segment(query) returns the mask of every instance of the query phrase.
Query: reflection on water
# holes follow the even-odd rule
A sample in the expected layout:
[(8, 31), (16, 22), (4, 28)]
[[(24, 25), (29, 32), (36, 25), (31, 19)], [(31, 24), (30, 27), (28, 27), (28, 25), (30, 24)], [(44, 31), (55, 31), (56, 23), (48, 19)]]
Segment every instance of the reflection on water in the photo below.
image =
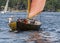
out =
[(26, 18), (27, 15), (26, 14), (28, 13), (24, 12), (19, 12), (21, 13), (17, 12), (19, 13), (12, 13), (0, 14), (0, 43), (60, 43), (60, 13), (56, 12), (44, 12), (40, 15), (37, 16), (39, 17), (35, 17), (36, 19), (42, 22), (42, 27), (41, 25), (42, 31), (26, 31), (18, 33), (10, 32), (9, 32), (8, 19), (10, 16), (14, 16), (14, 20), (18, 20), (16, 19), (20, 17), (22, 18)]
[(43, 34), (39, 34), (41, 33), (36, 31), (34, 32), (29, 35), (31, 37), (26, 41), (29, 43), (29, 42), (40, 43), (50, 43), (51, 41), (47, 38), (45, 38), (41, 35)]

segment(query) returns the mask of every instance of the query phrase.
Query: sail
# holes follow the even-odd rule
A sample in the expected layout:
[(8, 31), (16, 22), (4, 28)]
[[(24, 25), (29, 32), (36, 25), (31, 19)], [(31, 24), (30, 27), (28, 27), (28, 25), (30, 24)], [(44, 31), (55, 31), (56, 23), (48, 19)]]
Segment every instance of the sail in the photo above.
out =
[(8, 7), (9, 0), (7, 0), (4, 10), (4, 12), (6, 12)]
[(44, 8), (46, 0), (30, 0), (30, 4), (28, 0), (28, 6), (29, 4), (28, 9), (28, 18), (31, 18), (35, 16), (39, 13), (41, 13), (41, 12)]

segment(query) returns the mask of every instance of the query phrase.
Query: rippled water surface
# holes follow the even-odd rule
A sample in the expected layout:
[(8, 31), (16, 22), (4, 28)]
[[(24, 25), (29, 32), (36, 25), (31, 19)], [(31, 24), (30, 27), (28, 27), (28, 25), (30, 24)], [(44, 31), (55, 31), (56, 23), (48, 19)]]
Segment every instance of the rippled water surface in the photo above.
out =
[[(8, 25), (8, 19), (9, 17), (13, 16), (15, 20), (17, 20), (17, 18), (21, 17), (20, 18), (26, 18), (27, 15), (26, 15), (27, 13), (26, 12), (17, 12), (17, 13), (16, 12), (13, 13), (13, 12), (11, 13), (2, 14), (0, 13), (0, 43), (60, 43), (60, 12), (43, 12), (43, 13), (41, 13), (41, 15), (38, 15), (37, 17), (35, 17), (38, 20), (41, 21), (42, 23), (41, 27), (40, 27), (42, 29), (42, 31), (36, 32), (35, 31), (24, 31), (24, 32), (20, 32), (20, 33), (9, 32), (9, 30), (10, 29)], [(31, 38), (31, 36), (34, 36), (35, 37), (35, 39), (37, 39), (37, 40), (33, 40), (33, 41), (26, 41), (29, 40), (29, 38)], [(40, 39), (36, 38), (37, 35)], [(35, 34), (36, 36), (34, 36)], [(34, 35), (31, 34), (34, 34)], [(37, 33), (37, 34), (36, 34)], [(33, 38), (32, 38), (33, 39)]]

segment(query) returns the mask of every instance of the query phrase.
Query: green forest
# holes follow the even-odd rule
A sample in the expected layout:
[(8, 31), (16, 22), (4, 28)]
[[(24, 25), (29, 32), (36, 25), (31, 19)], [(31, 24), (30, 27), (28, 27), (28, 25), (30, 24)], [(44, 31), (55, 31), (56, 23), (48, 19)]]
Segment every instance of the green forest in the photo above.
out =
[[(9, 0), (9, 6), (8, 4), (9, 8), (8, 6), (9, 9), (18, 10), (26, 10), (27, 8), (27, 3), (28, 5), (27, 0)], [(60, 0), (47, 0), (46, 3), (44, 10), (44, 11), (53, 12), (60, 12)], [(7, 0), (0, 0), (0, 10), (2, 10), (6, 4)]]

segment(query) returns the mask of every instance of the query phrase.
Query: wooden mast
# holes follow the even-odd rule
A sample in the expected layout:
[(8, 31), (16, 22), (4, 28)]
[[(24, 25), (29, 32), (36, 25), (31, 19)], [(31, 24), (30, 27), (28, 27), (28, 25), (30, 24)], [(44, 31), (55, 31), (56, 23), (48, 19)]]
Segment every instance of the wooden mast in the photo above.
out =
[(28, 0), (28, 8), (27, 12), (28, 14), (27, 18), (28, 18), (30, 10), (31, 0)]

